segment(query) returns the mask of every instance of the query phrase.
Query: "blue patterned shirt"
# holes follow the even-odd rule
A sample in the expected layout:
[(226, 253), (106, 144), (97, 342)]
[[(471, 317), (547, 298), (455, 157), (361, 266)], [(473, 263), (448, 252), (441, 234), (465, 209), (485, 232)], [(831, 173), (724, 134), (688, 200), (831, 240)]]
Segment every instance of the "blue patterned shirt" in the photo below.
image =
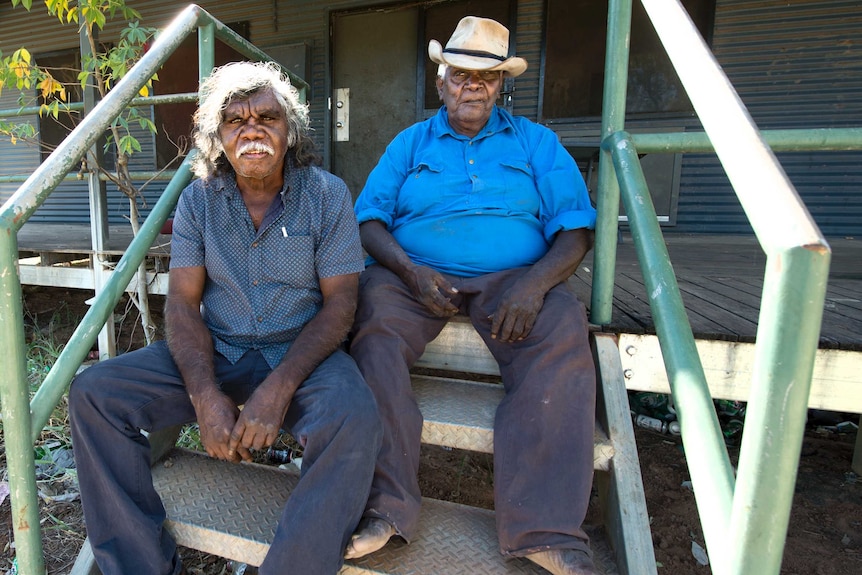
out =
[(285, 168), (285, 184), (256, 232), (233, 176), (217, 176), (192, 182), (182, 193), (175, 214), (171, 247), (171, 268), (205, 266), (207, 275), (203, 295), (204, 321), (212, 334), (215, 349), (234, 363), (249, 349), (260, 349), (271, 368), (276, 366), (305, 325), (321, 309), (323, 301), (318, 278), (362, 272), (363, 266), (362, 252), (350, 194), (342, 180), (316, 167)]
[(485, 127), (473, 138), (456, 133), (449, 124), (445, 105), (436, 115), (401, 132), (390, 144), (369, 177), (355, 207), (359, 223), (375, 219), (384, 223), (413, 262), (458, 276), (469, 277), (533, 264), (546, 254), (558, 231), (595, 227), (596, 217), (584, 181), (573, 159), (562, 146), (554, 132), (523, 117), (516, 117), (495, 106)]

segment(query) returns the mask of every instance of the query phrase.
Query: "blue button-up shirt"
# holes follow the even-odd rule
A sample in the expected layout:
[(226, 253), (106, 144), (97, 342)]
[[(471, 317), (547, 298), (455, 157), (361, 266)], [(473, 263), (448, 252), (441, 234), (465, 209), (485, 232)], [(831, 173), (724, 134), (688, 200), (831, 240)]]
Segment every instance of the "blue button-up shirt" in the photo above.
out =
[(546, 254), (558, 231), (594, 227), (596, 216), (583, 179), (573, 159), (561, 145), (555, 133), (545, 127), (495, 107), (485, 127), (472, 139), (451, 129), (445, 105), (436, 115), (401, 132), (390, 144), (369, 177), (355, 207), (358, 221), (380, 220), (414, 262), (454, 275), (469, 277), (533, 264)]
[(323, 302), (318, 279), (359, 272), (364, 268), (360, 242), (350, 194), (342, 180), (316, 167), (302, 168), (293, 167), (285, 169), (285, 185), (267, 213), (261, 226), (256, 231), (233, 176), (215, 176), (205, 180), (196, 180), (183, 191), (176, 210), (171, 246), (171, 268), (205, 266), (207, 274), (203, 295), (204, 319), (213, 337), (215, 349), (234, 363), (249, 349), (260, 349), (271, 368), (275, 367), (307, 322), (317, 314)]

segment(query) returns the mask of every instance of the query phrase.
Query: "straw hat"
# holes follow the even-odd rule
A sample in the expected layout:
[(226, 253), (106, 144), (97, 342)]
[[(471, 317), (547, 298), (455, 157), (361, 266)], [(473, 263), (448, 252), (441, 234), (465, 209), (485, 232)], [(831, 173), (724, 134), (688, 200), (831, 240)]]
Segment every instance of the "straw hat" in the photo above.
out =
[(427, 53), (433, 62), (467, 70), (476, 70), (501, 71), (515, 78), (526, 70), (527, 62), (522, 58), (514, 56), (508, 58), (509, 40), (509, 29), (497, 22), (490, 19), (469, 16), (460, 20), (445, 48), (436, 40), (430, 40)]

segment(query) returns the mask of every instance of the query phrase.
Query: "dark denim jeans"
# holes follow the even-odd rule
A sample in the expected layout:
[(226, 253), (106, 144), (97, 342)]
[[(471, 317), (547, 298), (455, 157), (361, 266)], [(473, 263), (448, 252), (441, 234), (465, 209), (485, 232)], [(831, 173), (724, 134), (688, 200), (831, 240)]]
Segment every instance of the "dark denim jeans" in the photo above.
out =
[[(96, 562), (104, 575), (163, 575), (179, 573), (181, 566), (173, 539), (163, 527), (165, 511), (151, 481), (149, 443), (139, 430), (152, 431), (195, 420), (195, 413), (178, 371), (164, 342), (157, 342), (147, 347), (100, 363), (82, 372), (73, 382), (69, 396), (71, 425), (85, 519)], [(284, 508), (271, 547), (259, 572), (264, 575), (335, 575), (342, 564), (343, 551), (360, 518), (366, 504), (381, 439), (381, 425), (373, 397), (352, 359), (341, 350), (328, 357), (296, 391), (283, 427), (304, 444), (302, 476)], [(215, 370), (223, 391), (238, 403), (243, 403), (271, 371), (260, 352), (250, 350), (235, 365), (216, 353)]]

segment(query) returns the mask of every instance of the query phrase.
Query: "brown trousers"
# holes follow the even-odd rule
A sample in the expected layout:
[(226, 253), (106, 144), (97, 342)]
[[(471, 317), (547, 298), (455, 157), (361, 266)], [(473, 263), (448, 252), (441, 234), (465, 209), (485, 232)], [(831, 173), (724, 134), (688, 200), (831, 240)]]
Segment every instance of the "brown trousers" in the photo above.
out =
[[(490, 338), (490, 319), (503, 293), (526, 271), (526, 267), (470, 278), (445, 276), (459, 291), (452, 301), (468, 316), (499, 364), (506, 395), (497, 409), (494, 430), (494, 480), (496, 521), (501, 552), (515, 557), (550, 548), (588, 549), (588, 538), (582, 528), (590, 495), (593, 472), (593, 443), (596, 381), (584, 306), (564, 283), (549, 291), (531, 333), (522, 341), (506, 344)], [(416, 300), (398, 276), (380, 265), (372, 265), (361, 275), (359, 303), (350, 351), (375, 395), (385, 431), (365, 516), (387, 519), (408, 542), (416, 530), (421, 498), (417, 479), (422, 419), (411, 388), (409, 371), (429, 342), (437, 336), (448, 320), (434, 316)]]

